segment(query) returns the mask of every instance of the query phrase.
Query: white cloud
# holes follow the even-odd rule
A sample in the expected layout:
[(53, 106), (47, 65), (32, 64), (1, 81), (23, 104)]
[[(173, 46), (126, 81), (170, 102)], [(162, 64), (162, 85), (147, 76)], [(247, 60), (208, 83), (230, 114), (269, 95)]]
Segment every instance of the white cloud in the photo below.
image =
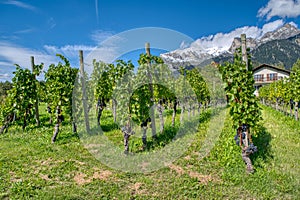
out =
[(262, 32), (263, 34), (268, 32), (273, 31), (282, 26), (283, 24), (284, 26), (284, 21), (280, 19), (281, 20), (276, 20), (276, 21), (265, 24), (262, 28)]
[(229, 49), (231, 45), (234, 38), (238, 37), (242, 34), (247, 34), (245, 35), (249, 38), (254, 38), (258, 39), (262, 37), (265, 33), (276, 30), (277, 29), (283, 25), (284, 25), (284, 21), (282, 20), (277, 20), (266, 24), (261, 28), (260, 28), (256, 26), (247, 26), (238, 28), (228, 33), (219, 33), (198, 39), (194, 42), (191, 44), (191, 48), (195, 48), (204, 51), (211, 51), (209, 52), (216, 50), (225, 51)]
[(284, 18), (289, 17), (287, 18), (298, 17), (300, 14), (300, 0), (270, 0), (266, 6), (259, 9), (257, 16), (262, 18), (266, 17), (267, 20), (270, 20), (271, 18), (276, 16)]
[(228, 33), (218, 33), (214, 35), (211, 35), (207, 37), (204, 37), (195, 41), (191, 46), (193, 48), (198, 48), (205, 50), (215, 48), (217, 48), (225, 51), (229, 49), (231, 45), (234, 38), (239, 37), (240, 37), (240, 35), (244, 33), (249, 37), (256, 38), (260, 37), (262, 33), (262, 29), (259, 28), (254, 26), (247, 26), (239, 28), (238, 28)]
[(3, 4), (7, 4), (16, 6), (22, 8), (34, 11), (38, 10), (37, 9), (37, 8), (29, 4), (19, 1), (12, 0), (8, 0), (8, 1), (3, 2)]
[(33, 56), (35, 57), (35, 61), (36, 63), (40, 63), (42, 62), (46, 65), (48, 65), (57, 60), (52, 56), (45, 53), (39, 51), (26, 48), (7, 42), (1, 42), (0, 40), (0, 60), (3, 62), (7, 63), (11, 63), (11, 65), (16, 64), (14, 63), (21, 65), (19, 66), (30, 68), (30, 57)]
[(100, 60), (104, 62), (109, 63), (113, 62), (120, 54), (118, 53), (119, 51), (117, 47), (113, 47), (101, 46), (92, 51), (88, 54), (87, 55), (86, 63), (91, 64), (93, 59)]
[[(58, 59), (54, 55), (50, 55), (44, 52), (39, 51), (26, 48), (7, 42), (0, 41), (0, 65), (2, 69), (1, 74), (2, 74), (1, 80), (5, 79), (6, 80), (10, 80), (12, 76), (12, 72), (16, 69), (15, 68), (14, 64), (17, 64), (25, 68), (31, 69), (31, 56), (34, 56), (35, 61), (35, 65), (36, 64), (44, 63), (44, 69), (46, 70), (50, 64), (55, 63), (57, 63)], [(6, 75), (4, 77), (3, 74), (4, 74)]]

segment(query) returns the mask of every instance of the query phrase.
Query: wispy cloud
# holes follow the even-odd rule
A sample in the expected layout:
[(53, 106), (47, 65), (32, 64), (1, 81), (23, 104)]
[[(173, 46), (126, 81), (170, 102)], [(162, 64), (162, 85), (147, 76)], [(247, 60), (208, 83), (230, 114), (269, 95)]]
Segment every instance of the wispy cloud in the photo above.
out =
[(99, 18), (98, 5), (98, 0), (95, 0), (95, 6), (96, 16), (97, 24), (99, 24)]
[(15, 35), (10, 34), (12, 35), (1, 35), (0, 37), (0, 41), (3, 40), (8, 41), (21, 39), (17, 36)]
[(56, 23), (53, 17), (52, 17), (48, 19), (47, 24), (49, 28), (49, 30), (54, 28), (56, 25)]
[(85, 58), (90, 52), (95, 50), (96, 46), (76, 45), (67, 45), (60, 47), (49, 45), (44, 45), (42, 50), (36, 50), (28, 48), (23, 47), (10, 42), (4, 41), (0, 41), (0, 81), (9, 80), (13, 77), (12, 73), (15, 69), (14, 63), (23, 67), (31, 69), (31, 62), (30, 57), (34, 56), (36, 64), (44, 63), (44, 70), (46, 71), (50, 64), (57, 64), (60, 60), (55, 54), (61, 54), (65, 56), (70, 62), (73, 67), (79, 67), (79, 50), (83, 50)]
[(81, 50), (84, 52), (84, 56), (86, 56), (91, 52), (96, 49), (96, 46), (78, 45), (66, 45), (61, 47), (50, 45), (44, 45), (44, 48), (48, 54), (52, 55), (61, 54), (65, 56), (70, 62), (73, 67), (79, 67), (79, 50)]
[(97, 30), (93, 32), (92, 31), (91, 38), (97, 45), (98, 45), (105, 40), (115, 35), (112, 31), (105, 31), (101, 30)]
[(93, 46), (79, 45), (67, 45), (60, 47), (55, 46), (51, 45), (44, 45), (44, 49), (49, 53), (51, 54), (55, 54), (59, 53), (60, 54), (64, 54), (66, 56), (73, 57), (75, 53), (77, 57), (78, 55), (78, 51), (81, 50), (88, 52), (93, 50), (97, 47)]
[(1, 82), (6, 81), (10, 81), (12, 78), (13, 72), (15, 69), (10, 63), (6, 62), (1, 62), (0, 60), (0, 80)]
[(11, 76), (7, 73), (3, 74), (0, 74), (0, 81), (2, 79), (6, 80), (10, 78)]
[(0, 72), (0, 82), (10, 81), (9, 80), (11, 79), (11, 75), (7, 74), (9, 73), (1, 74)]
[[(4, 65), (5, 66), (8, 67), (6, 66), (11, 66), (11, 63), (2, 61), (0, 61), (0, 65), (2, 69)], [(0, 71), (1, 71), (1, 70), (0, 69)]]
[(92, 61), (93, 59), (100, 60), (104, 62), (112, 62), (116, 56), (116, 52), (115, 48), (106, 45), (102, 46), (98, 46), (76, 45), (66, 45), (61, 47), (50, 45), (44, 45), (44, 48), (48, 54), (52, 55), (61, 54), (65, 56), (70, 62), (73, 67), (79, 67), (79, 50), (83, 50), (84, 56), (85, 69), (87, 73), (91, 73), (92, 71)]
[(37, 8), (29, 4), (19, 1), (11, 0), (6, 0), (8, 1), (3, 2), (3, 4), (7, 4), (16, 6), (22, 8), (34, 11), (37, 11)]
[(30, 33), (36, 30), (33, 28), (28, 28), (26, 29), (19, 30), (14, 32), (14, 34), (23, 34)]
[(269, 21), (272, 17), (279, 16), (277, 17), (287, 18), (285, 17), (291, 18), (300, 16), (300, 0), (270, 0), (267, 5), (259, 9), (257, 16), (261, 18), (267, 17), (265, 18)]

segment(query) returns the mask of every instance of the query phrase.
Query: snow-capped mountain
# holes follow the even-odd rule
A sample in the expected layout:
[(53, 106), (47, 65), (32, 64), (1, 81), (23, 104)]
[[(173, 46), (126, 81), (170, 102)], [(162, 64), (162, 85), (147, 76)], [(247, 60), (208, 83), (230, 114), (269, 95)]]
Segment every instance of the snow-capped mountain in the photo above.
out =
[(162, 59), (168, 64), (175, 70), (180, 66), (185, 66), (205, 64), (209, 64), (209, 62), (214, 60), (218, 60), (223, 57), (232, 57), (236, 49), (241, 46), (240, 34), (245, 33), (247, 36), (247, 46), (252, 50), (256, 49), (263, 44), (271, 41), (278, 40), (286, 39), (300, 34), (300, 30), (296, 26), (294, 23), (289, 23), (284, 25), (281, 24), (277, 27), (270, 31), (270, 27), (264, 27), (260, 29), (256, 27), (245, 27), (239, 28), (229, 33), (224, 34), (222, 33), (198, 39), (192, 43), (189, 47), (182, 49), (178, 49), (174, 51), (163, 54), (161, 54)]
[(190, 48), (192, 47), (184, 49), (179, 49), (174, 51), (163, 54), (161, 54), (161, 57), (165, 62), (166, 63), (174, 65), (196, 65), (208, 59), (213, 57), (213, 54), (210, 54), (209, 51), (206, 51), (202, 49), (196, 48)]

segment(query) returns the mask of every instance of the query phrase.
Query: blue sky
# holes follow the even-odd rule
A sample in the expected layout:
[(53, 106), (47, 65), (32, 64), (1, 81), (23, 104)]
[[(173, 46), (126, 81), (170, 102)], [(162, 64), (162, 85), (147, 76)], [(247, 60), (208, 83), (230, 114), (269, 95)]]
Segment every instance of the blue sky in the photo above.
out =
[[(55, 53), (60, 53), (66, 56), (74, 66), (78, 66), (78, 50), (82, 49), (86, 55), (106, 39), (114, 35), (133, 29), (147, 27), (159, 27), (173, 30), (183, 34), (194, 40), (201, 38), (211, 39), (210, 35), (221, 37), (229, 33), (234, 33), (237, 28), (244, 28), (264, 32), (275, 28), (285, 23), (292, 22), (296, 25), (300, 24), (300, 0), (254, 0), (250, 1), (224, 0), (203, 1), (195, 0), (154, 0), (148, 1), (126, 0), (47, 0), (32, 0), (28, 1), (0, 0), (0, 81), (12, 79), (11, 73), (16, 68), (12, 65), (16, 63), (24, 67), (30, 67), (30, 55), (35, 56), (36, 63), (45, 62), (45, 67), (52, 63), (58, 63)], [(153, 36), (160, 38), (160, 31)], [(144, 42), (141, 43), (139, 48), (143, 48)], [(167, 50), (174, 50), (172, 46)], [(172, 33), (169, 37), (173, 37)]]

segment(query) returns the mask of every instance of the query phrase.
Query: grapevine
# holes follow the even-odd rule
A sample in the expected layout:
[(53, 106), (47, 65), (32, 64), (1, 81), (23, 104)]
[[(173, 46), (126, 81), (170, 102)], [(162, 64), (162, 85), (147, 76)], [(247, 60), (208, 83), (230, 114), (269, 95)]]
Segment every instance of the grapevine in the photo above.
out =
[(76, 132), (76, 125), (73, 118), (72, 101), (73, 103), (72, 96), (73, 90), (78, 71), (78, 69), (71, 67), (69, 61), (63, 56), (57, 53), (57, 56), (61, 58), (64, 62), (64, 64), (60, 62), (56, 65), (52, 64), (50, 65), (48, 70), (45, 74), (46, 86), (48, 93), (47, 98), (47, 102), (51, 109), (51, 114), (55, 116), (55, 120), (54, 134), (51, 142), (55, 142), (57, 135), (59, 131), (59, 127), (61, 123), (64, 119), (64, 114), (69, 115), (73, 128), (73, 132)]

